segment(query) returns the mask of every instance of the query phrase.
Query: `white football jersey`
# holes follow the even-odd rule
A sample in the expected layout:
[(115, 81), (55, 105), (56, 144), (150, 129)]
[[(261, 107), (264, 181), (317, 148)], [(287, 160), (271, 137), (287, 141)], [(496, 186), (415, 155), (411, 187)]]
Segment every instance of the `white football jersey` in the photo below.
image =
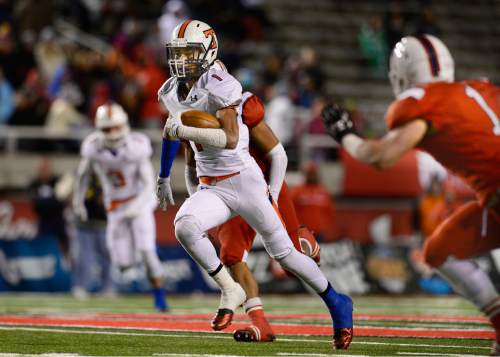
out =
[[(132, 132), (126, 138), (124, 144), (116, 148), (109, 148), (104, 145), (104, 137), (102, 133), (98, 131), (89, 135), (82, 144), (81, 149), (81, 153), (82, 157), (90, 160), (91, 168), (97, 174), (103, 188), (104, 197), (104, 201), (108, 211), (114, 206), (114, 202), (119, 202), (120, 210), (130, 201), (144, 191), (145, 187), (140, 170), (144, 170), (145, 163), (148, 174), (152, 172), (150, 158), (152, 154), (152, 147), (149, 138), (142, 133)], [(147, 206), (154, 207), (156, 200), (152, 191), (150, 197), (144, 202)]]
[[(218, 110), (232, 105), (240, 105), (242, 98), (242, 88), (239, 82), (216, 63), (198, 79), (183, 102), (178, 99), (178, 83), (176, 77), (171, 77), (164, 86), (162, 91), (163, 101), (172, 117), (177, 117), (180, 113), (190, 110), (198, 110), (207, 112), (215, 116)], [(249, 136), (248, 129), (241, 119), (240, 107), (237, 106), (238, 111), (239, 139), (236, 149), (222, 149), (211, 146), (197, 144), (191, 141), (190, 144), (195, 153), (196, 166), (198, 176), (221, 176), (241, 171), (254, 161), (249, 152)]]

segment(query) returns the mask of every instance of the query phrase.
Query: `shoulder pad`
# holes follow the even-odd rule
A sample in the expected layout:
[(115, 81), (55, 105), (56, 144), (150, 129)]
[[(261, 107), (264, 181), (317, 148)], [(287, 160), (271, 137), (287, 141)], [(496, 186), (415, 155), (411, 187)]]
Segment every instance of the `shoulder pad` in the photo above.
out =
[(97, 131), (95, 131), (86, 137), (82, 143), (80, 152), (83, 157), (91, 158), (102, 146), (103, 144), (103, 136), (101, 132)]
[(217, 108), (224, 108), (233, 105), (237, 105), (241, 102), (242, 94), (242, 86), (234, 77), (227, 72), (212, 67), (206, 74), (206, 81), (205, 88), (209, 93), (209, 101)]
[(137, 158), (149, 158), (152, 154), (152, 146), (149, 137), (142, 133), (133, 131), (129, 135), (129, 141), (133, 150), (133, 152)]

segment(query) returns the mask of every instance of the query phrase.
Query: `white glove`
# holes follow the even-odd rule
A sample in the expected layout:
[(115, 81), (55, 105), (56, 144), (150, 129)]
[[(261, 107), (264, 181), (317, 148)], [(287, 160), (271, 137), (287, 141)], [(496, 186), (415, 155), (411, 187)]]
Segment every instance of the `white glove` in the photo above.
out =
[(167, 200), (172, 205), (176, 204), (175, 203), (173, 197), (170, 181), (170, 177), (164, 177), (166, 178), (158, 177), (157, 180), (157, 186), (156, 193), (159, 207), (163, 210), (167, 210)]
[(176, 138), (180, 138), (179, 135), (179, 129), (182, 125), (183, 124), (176, 121), (171, 118), (169, 118), (166, 122), (164, 129), (164, 133), (166, 133), (171, 137)]
[(73, 209), (75, 216), (81, 220), (83, 222), (87, 221), (88, 219), (88, 214), (84, 204), (83, 203), (73, 204)]

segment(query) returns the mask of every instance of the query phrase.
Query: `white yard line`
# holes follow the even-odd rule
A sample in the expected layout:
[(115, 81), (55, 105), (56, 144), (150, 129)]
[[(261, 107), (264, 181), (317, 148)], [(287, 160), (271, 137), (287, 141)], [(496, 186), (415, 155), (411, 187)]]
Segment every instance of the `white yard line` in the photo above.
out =
[(438, 356), (457, 357), (461, 357), (465, 356), (470, 357), (480, 357), (485, 355), (472, 355), (466, 354), (468, 355), (458, 354), (438, 353), (431, 353), (427, 352), (423, 353), (419, 352), (397, 352), (398, 355), (402, 355), (421, 356)]
[[(232, 335), (222, 333), (198, 335), (192, 334), (158, 334), (134, 332), (106, 331), (84, 330), (40, 328), (36, 327), (8, 326), (0, 326), (0, 330), (13, 330), (32, 331), (45, 332), (62, 333), (85, 334), (121, 335), (130, 336), (171, 337), (178, 338), (193, 338), (232, 339)], [(366, 345), (386, 345), (406, 347), (418, 347), (441, 348), (463, 348), (468, 347), (463, 345), (449, 345), (427, 344), (419, 344), (384, 342), (360, 341), (355, 341), (355, 344)], [(280, 338), (277, 341), (290, 342), (298, 342), (331, 343), (331, 341), (325, 340), (303, 339)], [(485, 347), (477, 346), (473, 348), (488, 350), (491, 348), (489, 347)], [(105, 327), (91, 327), (94, 328), (107, 328)]]

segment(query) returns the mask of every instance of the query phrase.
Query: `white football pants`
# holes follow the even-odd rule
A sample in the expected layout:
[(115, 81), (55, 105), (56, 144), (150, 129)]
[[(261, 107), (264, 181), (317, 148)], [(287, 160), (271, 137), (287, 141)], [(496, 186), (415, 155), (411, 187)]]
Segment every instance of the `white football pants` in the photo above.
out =
[(218, 182), (214, 185), (200, 184), (197, 192), (186, 200), (178, 212), (174, 221), (175, 225), (176, 237), (193, 259), (209, 273), (215, 271), (221, 263), (212, 244), (204, 232), (225, 222), (235, 215), (241, 215), (262, 237), (265, 248), (269, 255), (279, 261), (282, 266), (298, 276), (318, 292), (322, 292), (327, 288), (328, 282), (313, 260), (294, 249), (293, 245), (280, 218), (269, 197), (267, 185), (261, 170), (256, 163), (243, 170), (239, 174)]
[(140, 215), (132, 219), (123, 218), (123, 214), (108, 214), (108, 220), (106, 232), (106, 240), (112, 263), (120, 268), (127, 268), (137, 263), (138, 258), (143, 260), (146, 265), (149, 277), (161, 277), (163, 274), (161, 264), (157, 256), (156, 249), (156, 226), (153, 212), (149, 207), (143, 210)]

